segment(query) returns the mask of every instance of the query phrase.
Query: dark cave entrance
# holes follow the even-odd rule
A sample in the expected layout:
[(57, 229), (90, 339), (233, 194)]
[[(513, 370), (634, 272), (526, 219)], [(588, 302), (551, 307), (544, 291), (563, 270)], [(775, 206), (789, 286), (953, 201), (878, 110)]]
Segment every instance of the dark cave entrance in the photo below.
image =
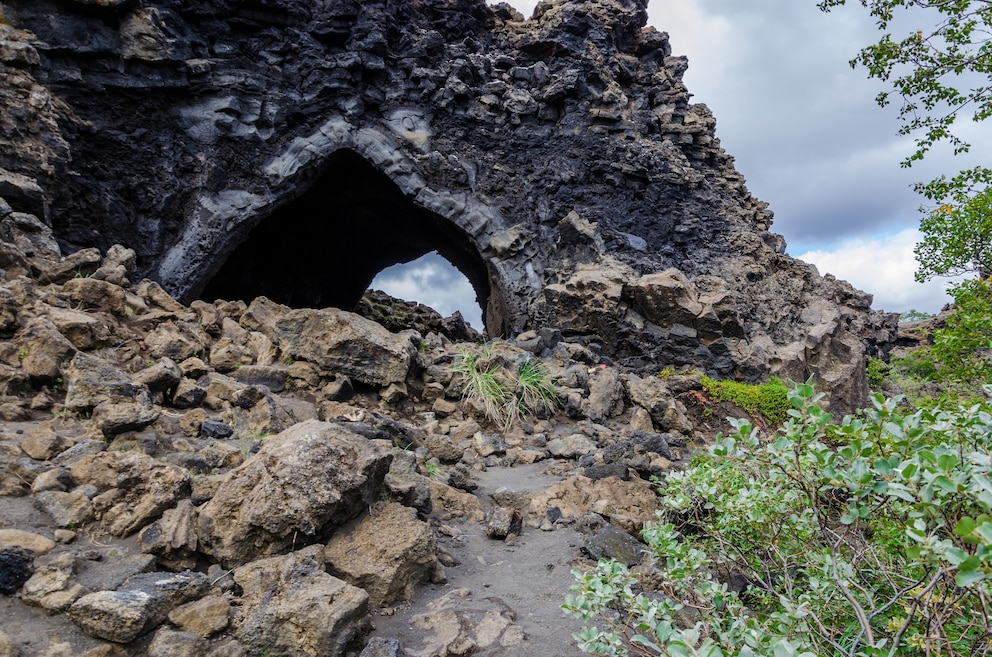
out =
[(389, 266), (409, 262), (435, 250), (469, 279), (483, 313), (484, 324), (491, 290), (489, 271), (471, 240), (459, 227), (440, 216), (416, 205), (385, 175), (352, 150), (338, 150), (329, 157), (324, 169), (307, 191), (260, 221), (234, 249), (200, 294), (205, 301), (242, 299), (247, 301), (262, 295), (290, 307), (333, 307), (352, 310), (377, 274)]

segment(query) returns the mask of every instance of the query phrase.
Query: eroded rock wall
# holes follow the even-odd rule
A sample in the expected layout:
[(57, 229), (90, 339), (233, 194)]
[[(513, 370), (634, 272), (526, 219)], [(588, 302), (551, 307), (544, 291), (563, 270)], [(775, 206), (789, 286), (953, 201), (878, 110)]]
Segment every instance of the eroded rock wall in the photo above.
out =
[[(541, 3), (530, 20), (505, 5), (489, 7), (480, 0), (417, 0), (395, 3), (336, 0), (150, 0), (144, 3), (55, 0), (0, 1), (0, 96), (0, 194), (19, 210), (49, 218), (65, 251), (123, 243), (137, 251), (137, 271), (186, 301), (197, 297), (253, 228), (314, 189), (333, 184), (323, 176), (329, 157), (349, 149), (387, 177), (413, 205), (452, 230), (489, 278), (477, 286), (491, 336), (552, 327), (575, 339), (598, 343), (609, 356), (634, 367), (693, 366), (716, 375), (753, 379), (773, 373), (799, 380), (817, 373), (838, 407), (851, 408), (865, 400), (864, 354), (894, 337), (894, 319), (870, 312), (871, 297), (786, 255), (765, 203), (753, 199), (715, 135), (715, 119), (705, 105), (691, 103), (682, 79), (688, 61), (672, 54), (666, 34), (646, 26), (646, 4), (638, 0), (567, 0)], [(384, 246), (371, 238), (350, 250), (373, 253)], [(274, 271), (293, 255), (272, 254)], [(337, 221), (362, 221), (358, 209)]]

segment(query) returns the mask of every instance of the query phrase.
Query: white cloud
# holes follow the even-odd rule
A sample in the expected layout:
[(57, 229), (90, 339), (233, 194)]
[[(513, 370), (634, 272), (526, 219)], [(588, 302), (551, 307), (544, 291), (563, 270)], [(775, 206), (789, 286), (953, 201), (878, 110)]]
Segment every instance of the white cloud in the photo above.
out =
[(813, 250), (796, 256), (816, 266), (821, 274), (830, 273), (840, 279), (846, 280), (856, 287), (874, 295), (873, 308), (895, 312), (904, 312), (915, 309), (923, 312), (936, 313), (950, 300), (945, 291), (950, 281), (946, 279), (932, 280), (924, 284), (914, 282), (916, 263), (913, 253), (914, 246), (922, 238), (918, 229), (908, 229), (889, 236), (848, 240), (831, 249)]
[(370, 288), (380, 290), (396, 298), (421, 303), (434, 309), (444, 317), (449, 316), (459, 310), (467, 322), (478, 330), (482, 329), (481, 309), (476, 299), (476, 293), (468, 279), (444, 258), (433, 252), (409, 263), (394, 265), (383, 270), (372, 281)]

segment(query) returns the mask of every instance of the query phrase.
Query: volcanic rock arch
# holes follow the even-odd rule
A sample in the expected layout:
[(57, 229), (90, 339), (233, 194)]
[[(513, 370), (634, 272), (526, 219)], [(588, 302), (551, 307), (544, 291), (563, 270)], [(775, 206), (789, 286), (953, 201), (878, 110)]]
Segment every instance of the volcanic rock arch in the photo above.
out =
[(895, 335), (897, 316), (871, 311), (871, 297), (787, 255), (767, 205), (753, 197), (719, 141), (713, 112), (692, 100), (682, 80), (688, 61), (672, 53), (667, 34), (647, 25), (646, 0), (546, 0), (528, 19), (504, 3), (489, 7), (484, 0), (417, 0), (412, 2), (167, 0), (0, 0), (0, 105), (11, 119), (0, 126), (0, 193), (15, 210), (48, 218), (64, 252), (123, 244), (136, 252), (136, 275), (157, 281), (179, 300), (261, 293), (298, 305), (348, 305), (380, 267), (436, 249), (462, 270), (477, 289), (490, 337), (551, 328), (629, 368), (655, 373), (665, 365), (753, 381), (772, 375), (801, 381), (815, 375), (837, 413), (866, 402), (865, 353), (882, 354)]
[[(207, 299), (250, 299), (262, 295), (291, 307), (325, 307), (353, 308), (377, 273), (391, 265), (409, 262), (434, 250), (454, 265), (471, 282), (484, 315), (491, 295), (490, 272), (470, 237), (460, 228), (444, 218), (415, 204), (385, 175), (351, 149), (339, 149), (328, 157), (321, 174), (301, 195), (273, 210), (244, 235), (219, 267), (214, 262), (209, 268), (218, 270), (206, 284), (200, 297)], [(492, 333), (500, 333), (498, 318), (493, 318)]]

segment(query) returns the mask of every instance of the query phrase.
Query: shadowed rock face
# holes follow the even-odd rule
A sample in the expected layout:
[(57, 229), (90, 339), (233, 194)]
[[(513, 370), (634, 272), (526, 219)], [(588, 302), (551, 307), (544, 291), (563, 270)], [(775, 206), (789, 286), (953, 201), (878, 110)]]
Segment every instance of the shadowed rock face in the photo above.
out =
[(769, 231), (773, 215), (749, 191), (715, 136), (715, 120), (706, 106), (691, 103), (682, 79), (687, 59), (672, 56), (667, 35), (646, 26), (645, 3), (637, 0), (562, 0), (542, 3), (529, 21), (504, 4), (489, 8), (480, 0), (415, 0), (393, 3), (340, 0), (150, 0), (142, 3), (39, 0), (1, 0), (8, 26), (0, 24), (0, 192), (16, 209), (49, 218), (65, 250), (122, 243), (137, 250), (137, 270), (182, 299), (267, 295), (289, 305), (353, 305), (376, 272), (436, 249), (462, 271), (475, 286), (490, 336), (555, 326), (568, 338), (601, 343), (606, 354), (632, 367), (692, 366), (716, 375), (753, 379), (770, 374), (801, 380), (815, 373), (839, 409), (855, 407), (866, 398), (864, 349), (883, 349), (894, 333), (894, 317), (871, 313), (869, 296), (784, 254), (784, 240)]

